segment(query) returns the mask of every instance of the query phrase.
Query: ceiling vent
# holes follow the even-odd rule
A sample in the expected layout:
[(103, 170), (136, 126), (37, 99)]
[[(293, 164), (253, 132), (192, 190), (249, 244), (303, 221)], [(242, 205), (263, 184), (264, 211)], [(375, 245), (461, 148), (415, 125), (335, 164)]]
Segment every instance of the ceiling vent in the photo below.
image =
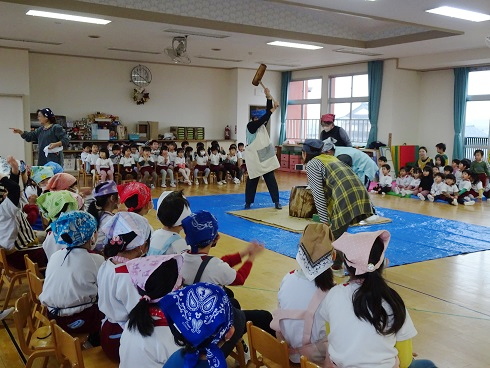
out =
[(176, 34), (187, 35), (197, 36), (204, 37), (220, 39), (222, 39), (230, 37), (229, 35), (219, 34), (201, 32), (197, 31), (193, 31), (178, 29), (165, 29), (164, 32)]
[(237, 62), (241, 62), (244, 60), (232, 59), (222, 58), (214, 57), (200, 56), (196, 56), (196, 58), (208, 60), (221, 61), (232, 62), (239, 63)]
[(364, 49), (348, 48), (341, 48), (333, 50), (335, 52), (342, 53), (359, 55), (366, 56), (378, 56), (382, 55), (381, 53), (377, 53), (368, 51)]

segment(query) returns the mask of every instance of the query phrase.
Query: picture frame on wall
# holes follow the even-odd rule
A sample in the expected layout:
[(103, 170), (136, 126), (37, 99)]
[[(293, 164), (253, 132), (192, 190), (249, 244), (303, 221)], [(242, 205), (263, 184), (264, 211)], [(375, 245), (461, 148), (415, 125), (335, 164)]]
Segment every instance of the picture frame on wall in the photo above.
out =
[(259, 118), (266, 113), (266, 106), (262, 105), (250, 105), (249, 108), (249, 121), (253, 120), (253, 118)]

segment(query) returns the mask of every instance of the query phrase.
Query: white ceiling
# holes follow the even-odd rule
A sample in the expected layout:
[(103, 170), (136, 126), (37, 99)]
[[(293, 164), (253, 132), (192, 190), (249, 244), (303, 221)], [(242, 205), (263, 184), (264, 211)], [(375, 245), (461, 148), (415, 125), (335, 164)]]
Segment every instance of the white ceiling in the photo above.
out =
[[(478, 23), (454, 19), (427, 13), (424, 11), (444, 4), (490, 14), (490, 0), (308, 0), (298, 1), (268, 0), (86, 0), (79, 1), (59, 0), (13, 0), (0, 2), (0, 47), (21, 48), (36, 52), (158, 63), (173, 63), (163, 50), (172, 45), (172, 37), (189, 34), (187, 52), (194, 66), (256, 69), (259, 63), (266, 63), (271, 70), (294, 70), (380, 59), (399, 58), (399, 67), (420, 70), (427, 70), (457, 66), (490, 64), (490, 48), (485, 45), (485, 37), (490, 35), (490, 21)], [(113, 21), (103, 26), (25, 16), (28, 9), (59, 11), (71, 14), (101, 17)], [(324, 46), (321, 50), (301, 50), (270, 46), (265, 43), (276, 40), (301, 42)], [(371, 56), (334, 52), (341, 47), (380, 55)], [(197, 32), (228, 37), (216, 38), (192, 35)], [(169, 29), (180, 29), (183, 33), (165, 32)], [(110, 48), (132, 50), (136, 52), (110, 50)]]

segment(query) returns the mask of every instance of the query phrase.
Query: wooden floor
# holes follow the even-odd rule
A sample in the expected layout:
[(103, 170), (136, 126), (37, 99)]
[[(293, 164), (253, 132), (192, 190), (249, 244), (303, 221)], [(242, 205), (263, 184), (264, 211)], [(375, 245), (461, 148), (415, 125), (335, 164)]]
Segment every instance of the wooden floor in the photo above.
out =
[[(490, 351), (487, 347), (490, 328), (490, 251), (487, 251), (389, 268), (386, 272), (386, 277), (390, 283), (403, 297), (419, 334), (414, 340), (414, 350), (420, 357), (433, 360), (438, 367), (477, 368), (490, 367)], [(276, 306), (277, 291), (284, 274), (297, 267), (296, 260), (266, 250), (255, 262), (251, 273), (244, 286), (232, 288), (244, 309), (266, 309), (272, 311)], [(490, 203), (478, 203), (474, 206), (452, 206), (440, 203), (433, 203), (390, 196), (383, 197), (378, 195), (371, 194), (374, 204), (379, 206), (444, 218), (490, 227)], [(5, 328), (0, 327), (0, 368), (17, 368), (23, 365), (8, 336)], [(239, 185), (231, 184), (224, 186), (211, 185), (183, 186), (186, 196), (233, 193), (244, 193), (244, 183)], [(245, 242), (223, 234), (217, 247), (213, 249), (213, 254), (219, 256), (233, 252), (245, 246)], [(280, 190), (290, 190), (291, 186), (304, 184), (307, 180), (304, 175), (278, 172), (276, 176), (278, 180)], [(147, 216), (154, 227), (159, 228), (153, 209)], [(259, 185), (259, 191), (268, 191), (262, 180)], [(414, 238), (423, 229), (414, 228)], [(156, 189), (153, 197), (158, 196), (162, 190)], [(7, 323), (13, 330), (13, 322), (7, 319)]]

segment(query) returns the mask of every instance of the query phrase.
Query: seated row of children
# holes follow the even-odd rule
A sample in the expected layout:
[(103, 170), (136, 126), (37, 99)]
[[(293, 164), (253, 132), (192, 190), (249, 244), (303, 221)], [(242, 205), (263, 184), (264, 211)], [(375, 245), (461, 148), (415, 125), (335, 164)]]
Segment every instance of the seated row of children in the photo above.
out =
[[(154, 232), (145, 216), (152, 207), (150, 188), (141, 183), (133, 182), (120, 186), (111, 181), (101, 183), (94, 189), (88, 212), (83, 211), (84, 205), (77, 194), (76, 183), (67, 173), (59, 173), (47, 179), (46, 191), (40, 194), (36, 201), (47, 222), (45, 248), (48, 261), (43, 291), (39, 299), (47, 306), (49, 315), (70, 333), (90, 333), (90, 342), (97, 345), (99, 336), (104, 351), (115, 360), (120, 359), (120, 367), (181, 367), (184, 360), (188, 366), (216, 366), (217, 360), (221, 364), (245, 332), (245, 321), (249, 320), (273, 335), (283, 336), (291, 347), (291, 361), (297, 361), (299, 353), (320, 364), (363, 367), (367, 366), (392, 367), (399, 361), (406, 367), (435, 367), (430, 361), (412, 360), (411, 340), (416, 333), (402, 300), (383, 280), (384, 253), (389, 240), (389, 233), (383, 231), (353, 235), (346, 234), (332, 244), (333, 237), (328, 226), (321, 224), (310, 225), (304, 232), (297, 257), (301, 269), (285, 276), (279, 294), (279, 310), (272, 315), (264, 310), (243, 311), (231, 291), (197, 282), (207, 282), (221, 286), (243, 284), (248, 277), (255, 259), (265, 247), (253, 242), (237, 253), (219, 258), (207, 256), (219, 240), (218, 223), (215, 217), (205, 210), (191, 214), (188, 202), (181, 192), (163, 192), (157, 203), (157, 217), (163, 226)], [(13, 161), (11, 177), (0, 178), (2, 193), (0, 211), (2, 228), (8, 228), (8, 217), (22, 211), (17, 203), (21, 194), (15, 181), (18, 168)], [(351, 278), (348, 284), (334, 286), (331, 269), (333, 255), (332, 246), (345, 253)], [(348, 305), (345, 293), (359, 295), (363, 302)], [(305, 310), (300, 317), (283, 317), (290, 309)], [(384, 291), (375, 298), (368, 297), (371, 288)], [(121, 202), (128, 211), (112, 213)], [(218, 315), (223, 322), (219, 330), (214, 323)], [(375, 308), (375, 313), (361, 314), (368, 308)], [(2, 241), (1, 245), (6, 244), (15, 249), (11, 242)], [(183, 228), (185, 240), (178, 234)], [(352, 334), (362, 337), (353, 340)]]
[(180, 174), (187, 185), (199, 185), (199, 175), (201, 175), (203, 183), (207, 185), (210, 172), (215, 173), (218, 185), (226, 184), (226, 178), (229, 174), (235, 184), (240, 184), (240, 178), (246, 170), (244, 155), (244, 143), (230, 145), (228, 155), (220, 147), (217, 141), (213, 141), (211, 147), (206, 151), (204, 143), (198, 141), (195, 154), (187, 141), (182, 142), (182, 147), (178, 149), (175, 141), (160, 145), (158, 141), (154, 140), (149, 142), (144, 146), (139, 146), (133, 143), (125, 146), (111, 145), (110, 150), (105, 148), (100, 150), (98, 145), (85, 145), (80, 159), (86, 164), (86, 170), (100, 175), (101, 181), (114, 180), (114, 173), (119, 174), (123, 180), (139, 179), (151, 188), (156, 186), (158, 176), (161, 176), (161, 187), (167, 187), (166, 179), (168, 175), (170, 187), (176, 187), (175, 175)]
[[(480, 149), (475, 152), (475, 161), (471, 162), (467, 159), (460, 160), (454, 159), (451, 166), (447, 165), (443, 166), (433, 166), (428, 163), (422, 169), (418, 167), (402, 167), (399, 171), (399, 175), (393, 183), (390, 171), (391, 167), (387, 164), (384, 157), (380, 157), (381, 167), (378, 185), (370, 192), (381, 194), (385, 194), (392, 191), (403, 197), (407, 196), (416, 195), (419, 199), (424, 200), (428, 199), (433, 202), (435, 200), (442, 200), (454, 205), (462, 204), (467, 205), (474, 205), (476, 201), (490, 197), (490, 181), (488, 181), (486, 173), (488, 170), (486, 163), (482, 161), (482, 153)], [(475, 168), (480, 166), (485, 167), (482, 174)], [(436, 161), (443, 162), (444, 158), (438, 157)]]

